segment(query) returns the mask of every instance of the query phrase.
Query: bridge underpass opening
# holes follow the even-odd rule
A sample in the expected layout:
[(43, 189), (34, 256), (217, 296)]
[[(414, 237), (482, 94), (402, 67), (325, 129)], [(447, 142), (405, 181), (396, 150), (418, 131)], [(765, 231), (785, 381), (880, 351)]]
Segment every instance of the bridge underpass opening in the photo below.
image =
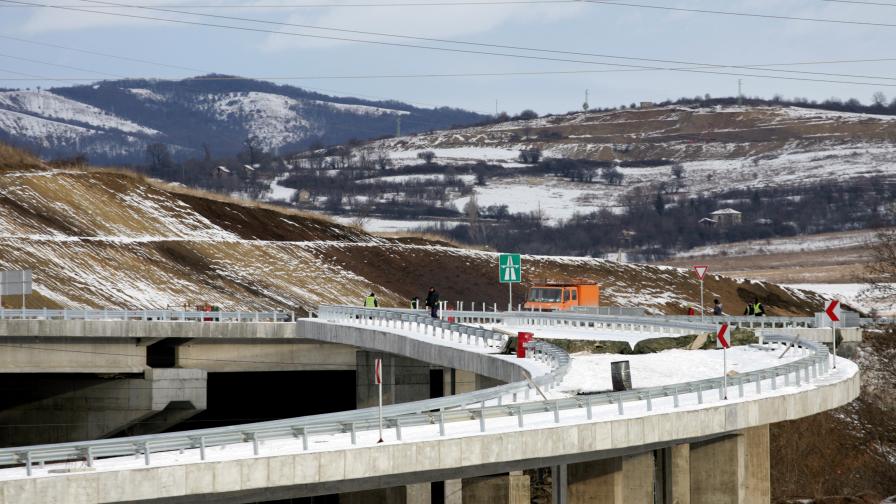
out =
[(271, 372), (233, 372), (208, 374), (208, 401), (206, 410), (167, 430), (168, 432), (239, 424), (351, 410), (356, 408), (356, 371), (275, 371)]

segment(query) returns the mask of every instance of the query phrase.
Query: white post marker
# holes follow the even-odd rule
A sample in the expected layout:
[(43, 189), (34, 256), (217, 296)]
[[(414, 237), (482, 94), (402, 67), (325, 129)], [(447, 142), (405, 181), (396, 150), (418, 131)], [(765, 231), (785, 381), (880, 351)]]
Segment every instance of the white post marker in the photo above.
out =
[(726, 334), (728, 330), (728, 324), (722, 324), (717, 334), (717, 339), (721, 344), (723, 348), (723, 379), (724, 399), (727, 400), (727, 390), (728, 386), (727, 381), (727, 359), (726, 350), (730, 345), (726, 338)]
[(375, 382), (378, 386), (379, 404), (379, 438), (378, 443), (383, 443), (383, 438), (382, 434), (383, 430), (382, 409), (383, 405), (382, 392), (382, 358), (375, 358), (375, 371), (374, 375)]
[(708, 266), (695, 265), (693, 268), (700, 282), (700, 299), (701, 321), (702, 323), (704, 320), (704, 279), (705, 274), (708, 270)]
[(840, 321), (841, 311), (841, 306), (839, 300), (834, 299), (827, 302), (825, 308), (825, 313), (831, 321), (833, 357), (833, 368), (836, 369), (836, 323)]

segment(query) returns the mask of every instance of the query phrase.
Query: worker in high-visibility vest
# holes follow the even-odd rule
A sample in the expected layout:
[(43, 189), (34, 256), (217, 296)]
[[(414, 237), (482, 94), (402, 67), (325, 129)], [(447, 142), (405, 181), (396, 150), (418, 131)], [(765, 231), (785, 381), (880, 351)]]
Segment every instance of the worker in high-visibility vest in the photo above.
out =
[(372, 291), (365, 299), (364, 303), (364, 307), (367, 308), (374, 308), (378, 307), (378, 301), (375, 294)]

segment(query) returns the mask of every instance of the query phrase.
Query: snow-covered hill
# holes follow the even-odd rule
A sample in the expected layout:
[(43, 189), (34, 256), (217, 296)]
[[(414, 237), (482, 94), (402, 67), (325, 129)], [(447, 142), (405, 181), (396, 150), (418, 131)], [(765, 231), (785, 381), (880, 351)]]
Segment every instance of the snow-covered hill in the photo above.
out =
[[(552, 222), (604, 209), (621, 213), (629, 196), (636, 191), (709, 195), (739, 188), (783, 187), (823, 181), (842, 181), (862, 177), (896, 178), (896, 116), (835, 112), (786, 106), (669, 106), (604, 112), (584, 112), (411, 135), (372, 142), (367, 148), (390, 158), (393, 166), (422, 165), (418, 153), (432, 151), (435, 163), (460, 165), (482, 161), (510, 168), (510, 173), (471, 188), (473, 194), (454, 193), (448, 203), (461, 211), (473, 195), (479, 206), (506, 205), (510, 213), (540, 210)], [(615, 164), (625, 180), (620, 184), (607, 184), (596, 172), (588, 182), (560, 176), (534, 175), (527, 170), (512, 171), (528, 166), (520, 162), (520, 151), (540, 149), (543, 159), (583, 159), (607, 166)], [(675, 180), (669, 169), (674, 162), (685, 166), (683, 178)], [(372, 180), (390, 181), (387, 171), (375, 175)]]
[[(498, 256), (490, 252), (462, 249), (420, 239), (385, 239), (315, 217), (187, 192), (127, 174), (87, 170), (0, 169), (0, 269), (33, 268), (37, 294), (31, 305), (147, 308), (211, 302), (231, 309), (276, 308), (311, 308), (319, 303), (358, 303), (370, 290), (377, 292), (384, 306), (405, 306), (412, 295), (423, 296), (429, 286), (437, 286), (446, 302), (506, 303), (507, 290), (494, 278)], [(670, 267), (621, 264), (597, 259), (524, 256), (527, 279), (590, 277), (601, 281), (604, 304), (645, 306), (658, 311), (681, 313), (700, 296), (691, 272)], [(739, 281), (719, 276), (706, 279), (708, 291), (734, 306), (755, 295), (767, 300), (766, 305), (772, 313), (806, 314), (821, 301), (815, 296), (759, 282)], [(522, 302), (523, 289), (514, 289), (515, 303)]]
[(100, 162), (143, 162), (146, 144), (158, 142), (166, 144), (177, 157), (198, 156), (206, 144), (216, 156), (233, 154), (241, 149), (246, 138), (258, 137), (256, 144), (270, 150), (303, 147), (318, 139), (337, 143), (353, 138), (377, 137), (394, 131), (396, 116), (412, 116), (415, 124), (406, 124), (406, 130), (413, 131), (481, 121), (481, 115), (454, 109), (424, 109), (397, 102), (376, 102), (352, 98), (327, 96), (293, 87), (249, 80), (221, 81), (188, 80), (180, 81), (125, 80), (39, 91), (25, 90), (0, 92), (0, 139), (29, 148), (45, 158), (70, 156), (82, 152)]

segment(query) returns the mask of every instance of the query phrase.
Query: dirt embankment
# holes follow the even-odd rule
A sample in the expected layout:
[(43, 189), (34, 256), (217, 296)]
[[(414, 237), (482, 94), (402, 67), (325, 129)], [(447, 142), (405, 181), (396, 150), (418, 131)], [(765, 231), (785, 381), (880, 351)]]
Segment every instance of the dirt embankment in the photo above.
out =
[(854, 348), (847, 347), (844, 355), (858, 363), (862, 373), (862, 389), (860, 397), (848, 405), (835, 410), (794, 421), (771, 425), (771, 473), (773, 497), (774, 502), (792, 502), (799, 497), (816, 504), (879, 503), (885, 498), (896, 494), (896, 379), (896, 368), (892, 365), (896, 355), (896, 329), (891, 327), (883, 331), (865, 331), (863, 343)]

